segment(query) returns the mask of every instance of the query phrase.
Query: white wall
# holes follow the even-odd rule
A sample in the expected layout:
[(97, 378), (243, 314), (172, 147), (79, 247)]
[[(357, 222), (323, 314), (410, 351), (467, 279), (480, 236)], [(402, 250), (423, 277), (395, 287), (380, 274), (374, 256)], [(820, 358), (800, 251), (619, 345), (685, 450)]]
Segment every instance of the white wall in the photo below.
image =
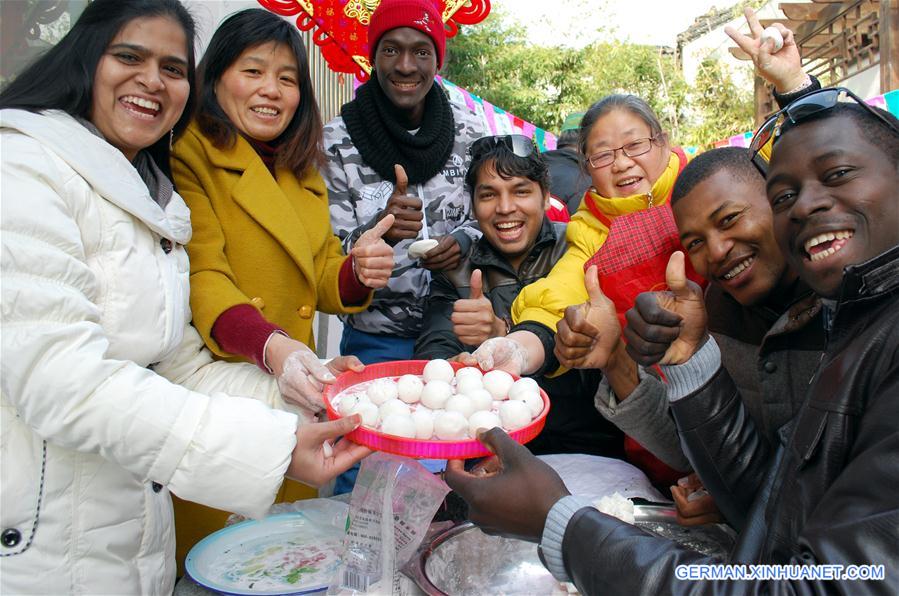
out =
[(198, 49), (197, 59), (198, 63), (210, 39), (220, 23), (228, 16), (238, 11), (250, 8), (262, 8), (260, 4), (254, 0), (182, 0), (183, 4), (187, 7), (196, 20), (198, 29), (197, 34)]
[(862, 98), (868, 98), (875, 97), (889, 90), (881, 91), (880, 84), (880, 66), (879, 64), (853, 75), (839, 84), (848, 88), (857, 95)]

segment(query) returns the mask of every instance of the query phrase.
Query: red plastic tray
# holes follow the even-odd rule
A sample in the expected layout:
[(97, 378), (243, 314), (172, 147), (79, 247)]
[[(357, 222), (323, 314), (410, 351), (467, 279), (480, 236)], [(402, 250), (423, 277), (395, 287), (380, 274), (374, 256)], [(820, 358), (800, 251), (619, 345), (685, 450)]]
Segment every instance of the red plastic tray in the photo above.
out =
[[(414, 458), (455, 459), (465, 459), (491, 455), (490, 451), (476, 439), (469, 439), (460, 441), (420, 440), (385, 434), (364, 426), (360, 426), (346, 436), (349, 440), (375, 450)], [(331, 400), (344, 390), (357, 384), (385, 377), (398, 377), (405, 374), (421, 375), (428, 360), (406, 360), (366, 365), (365, 370), (360, 373), (348, 371), (339, 375), (335, 383), (326, 386), (323, 394), (329, 420), (340, 419), (340, 414), (332, 407)], [(550, 402), (546, 393), (541, 388), (540, 393), (544, 403), (543, 411), (527, 426), (509, 433), (510, 437), (522, 444), (534, 439), (543, 429), (550, 406)], [(455, 371), (465, 367), (459, 363), (451, 363)]]

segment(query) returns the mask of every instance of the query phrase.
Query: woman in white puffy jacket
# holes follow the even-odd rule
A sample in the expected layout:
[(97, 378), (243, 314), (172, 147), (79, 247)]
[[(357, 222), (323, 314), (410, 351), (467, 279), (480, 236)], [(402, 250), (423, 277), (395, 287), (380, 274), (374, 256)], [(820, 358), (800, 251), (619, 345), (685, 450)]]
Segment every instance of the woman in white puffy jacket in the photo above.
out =
[(367, 454), (369, 450), (340, 441), (327, 456), (321, 444), (351, 430), (357, 419), (299, 426), (296, 415), (285, 411), (274, 380), (252, 365), (214, 362), (190, 324), (188, 262), (184, 247), (191, 235), (189, 212), (166, 176), (170, 138), (186, 126), (194, 62), (192, 18), (176, 0), (98, 0), (90, 4), (68, 35), (0, 94), (2, 269), (2, 374), (0, 518), (0, 593), (170, 594), (174, 583), (174, 538), (169, 490), (185, 499), (251, 516), (264, 515), (285, 475), (314, 485), (324, 482)]

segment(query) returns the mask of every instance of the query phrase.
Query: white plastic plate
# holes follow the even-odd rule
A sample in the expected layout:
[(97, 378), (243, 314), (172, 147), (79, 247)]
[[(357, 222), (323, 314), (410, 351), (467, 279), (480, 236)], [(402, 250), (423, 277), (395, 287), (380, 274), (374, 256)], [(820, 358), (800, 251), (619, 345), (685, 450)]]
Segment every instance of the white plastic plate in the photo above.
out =
[(305, 594), (326, 589), (339, 565), (343, 549), (344, 527), (311, 519), (301, 513), (289, 513), (239, 523), (211, 534), (193, 547), (186, 558), (185, 564), (188, 574), (200, 585), (225, 594), (244, 595)]

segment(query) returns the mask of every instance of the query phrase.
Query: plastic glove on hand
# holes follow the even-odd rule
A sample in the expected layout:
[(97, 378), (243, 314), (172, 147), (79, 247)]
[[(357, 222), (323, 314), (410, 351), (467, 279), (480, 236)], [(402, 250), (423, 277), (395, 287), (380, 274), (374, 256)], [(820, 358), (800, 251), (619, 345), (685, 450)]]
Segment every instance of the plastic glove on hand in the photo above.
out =
[(328, 368), (322, 364), (315, 353), (300, 342), (296, 342), (300, 347), (289, 353), (283, 361), (280, 373), (276, 370), (278, 386), (284, 398), (300, 407), (313, 412), (324, 410), (324, 404), (322, 393), (325, 384), (331, 384), (337, 379)]
[(513, 375), (520, 376), (527, 370), (528, 360), (527, 349), (516, 341), (507, 337), (497, 337), (486, 340), (472, 355), (482, 370), (487, 371), (495, 369), (503, 370)]

